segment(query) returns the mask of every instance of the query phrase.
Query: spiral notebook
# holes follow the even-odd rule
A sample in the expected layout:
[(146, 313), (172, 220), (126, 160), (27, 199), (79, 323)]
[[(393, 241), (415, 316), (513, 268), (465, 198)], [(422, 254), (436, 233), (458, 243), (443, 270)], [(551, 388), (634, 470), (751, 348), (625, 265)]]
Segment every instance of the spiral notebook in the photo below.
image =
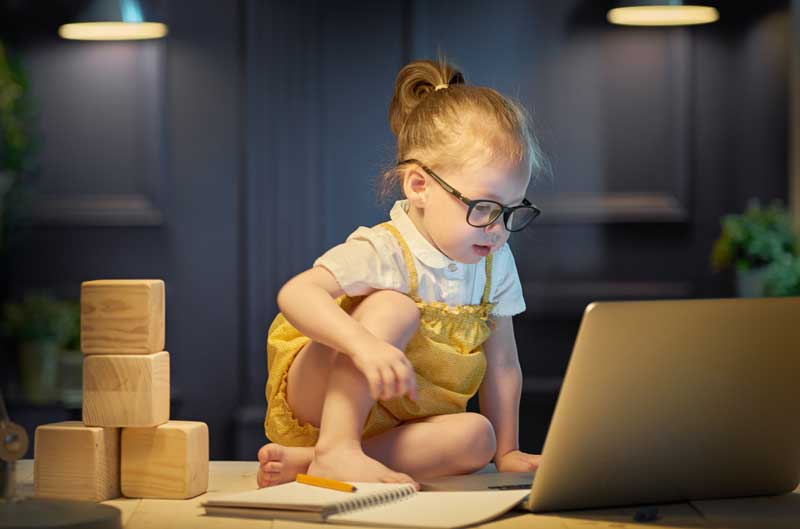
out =
[(203, 505), (207, 515), (273, 519), (287, 519), (357, 525), (424, 528), (456, 528), (480, 523), (499, 517), (521, 502), (528, 495), (529, 490), (483, 491), (455, 492), (418, 492), (409, 484), (354, 483), (357, 492), (344, 492), (293, 482), (277, 486), (237, 493), (218, 495), (209, 498)]

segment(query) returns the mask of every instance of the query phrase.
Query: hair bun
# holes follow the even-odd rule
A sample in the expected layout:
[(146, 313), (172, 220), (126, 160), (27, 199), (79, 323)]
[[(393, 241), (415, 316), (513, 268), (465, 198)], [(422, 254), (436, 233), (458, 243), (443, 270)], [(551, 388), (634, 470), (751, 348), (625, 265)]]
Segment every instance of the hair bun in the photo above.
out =
[(397, 138), (408, 117), (427, 95), (436, 91), (437, 86), (448, 85), (465, 84), (464, 75), (443, 60), (436, 62), (428, 60), (421, 60), (410, 63), (400, 70), (396, 78), (393, 96), (389, 106), (389, 118), (391, 129)]

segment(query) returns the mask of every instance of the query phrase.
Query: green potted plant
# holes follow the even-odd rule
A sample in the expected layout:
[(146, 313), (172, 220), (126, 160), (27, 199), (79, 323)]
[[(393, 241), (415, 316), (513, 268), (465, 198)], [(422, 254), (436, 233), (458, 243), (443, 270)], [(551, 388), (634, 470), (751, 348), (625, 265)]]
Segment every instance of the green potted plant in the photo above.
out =
[(72, 311), (68, 305), (45, 294), (27, 294), (19, 303), (8, 302), (3, 305), (3, 314), (2, 327), (5, 332), (17, 345), (23, 395), (29, 401), (40, 404), (59, 400), (59, 367), (61, 352), (72, 327)]
[(791, 216), (780, 201), (774, 201), (764, 208), (756, 198), (749, 202), (744, 213), (724, 216), (721, 221), (721, 234), (714, 244), (711, 256), (712, 267), (718, 272), (732, 267), (736, 270), (738, 294), (743, 297), (753, 297), (765, 295), (764, 284), (769, 266), (796, 253), (798, 246), (797, 236), (792, 229)]
[(785, 254), (778, 259), (768, 267), (765, 273), (764, 280), (765, 294), (769, 296), (800, 296), (800, 256)]

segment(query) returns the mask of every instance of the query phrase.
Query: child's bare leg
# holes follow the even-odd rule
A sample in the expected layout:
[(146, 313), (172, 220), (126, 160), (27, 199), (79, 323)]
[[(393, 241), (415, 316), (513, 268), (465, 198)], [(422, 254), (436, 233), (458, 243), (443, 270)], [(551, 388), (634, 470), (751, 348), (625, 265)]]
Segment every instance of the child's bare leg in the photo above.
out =
[(405, 423), (387, 432), (363, 441), (365, 453), (394, 469), (410, 475), (417, 480), (425, 480), (443, 476), (470, 473), (479, 470), (489, 463), (495, 455), (496, 441), (494, 430), (489, 420), (480, 414), (467, 412), (445, 415), (439, 415)]
[[(365, 399), (359, 408), (351, 410), (362, 417), (351, 416), (351, 422), (358, 423), (354, 440), (359, 444), (361, 431), (366, 415), (374, 402), (369, 397), (369, 392), (365, 377), (358, 371), (347, 357), (322, 344), (311, 341), (301, 350), (293, 362), (288, 374), (287, 399), (294, 415), (301, 422), (324, 428), (322, 417), (323, 404), (330, 389), (330, 381), (338, 366), (343, 372), (339, 386), (344, 385), (345, 391), (360, 388)], [(391, 291), (378, 291), (369, 296), (353, 311), (352, 316), (378, 337), (403, 350), (418, 326), (419, 313), (415, 303), (404, 295)], [(292, 480), (298, 472), (306, 472), (314, 448), (308, 447), (287, 447), (274, 443), (263, 446), (259, 452), (260, 469), (258, 480), (259, 486), (268, 486)], [(337, 391), (333, 398), (338, 404), (331, 409), (336, 410), (338, 405), (348, 403), (348, 397)], [(334, 428), (341, 428), (341, 422), (333, 419)], [(391, 472), (380, 464), (381, 472)], [(395, 474), (392, 479), (408, 479)], [(347, 436), (352, 437), (352, 431)]]
[[(309, 341), (298, 353), (289, 370), (287, 384), (287, 400), (294, 416), (302, 424), (310, 424), (319, 428), (324, 398), (327, 389), (328, 379), (338, 352), (318, 342)], [(306, 473), (313, 457), (314, 446), (298, 447), (286, 446), (276, 443), (268, 443), (258, 450), (259, 471), (256, 478), (259, 487), (271, 486), (294, 480), (297, 473)]]
[[(314, 457), (309, 466), (308, 472), (313, 475), (351, 481), (414, 482), (410, 476), (393, 471), (382, 463), (366, 454), (361, 446), (361, 435), (366, 418), (375, 401), (371, 397), (368, 381), (347, 355), (339, 354), (336, 358), (328, 383), (320, 424), (320, 435), (315, 447)], [(384, 291), (371, 295), (359, 305), (352, 316), (377, 337), (403, 350), (419, 325), (419, 313), (416, 304), (406, 296), (390, 291)], [(365, 305), (369, 300), (373, 303)]]
[[(490, 422), (481, 415), (473, 413), (458, 413), (458, 414), (434, 416), (406, 423), (362, 442), (364, 452), (371, 457), (396, 470), (408, 474), (419, 481), (436, 477), (474, 472), (489, 463), (494, 455), (496, 446), (494, 432)], [(314, 447), (286, 447), (274, 443), (263, 446), (259, 453), (260, 470), (257, 484), (261, 487), (293, 480), (297, 473), (306, 473), (314, 455)]]

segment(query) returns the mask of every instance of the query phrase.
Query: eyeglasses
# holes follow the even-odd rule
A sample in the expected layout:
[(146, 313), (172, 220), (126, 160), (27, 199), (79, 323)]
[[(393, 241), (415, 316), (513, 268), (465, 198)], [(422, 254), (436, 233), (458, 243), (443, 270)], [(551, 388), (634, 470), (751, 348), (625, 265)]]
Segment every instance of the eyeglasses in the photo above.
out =
[(518, 232), (526, 227), (541, 214), (541, 210), (532, 204), (527, 199), (523, 199), (522, 204), (518, 206), (508, 207), (494, 200), (484, 199), (471, 200), (465, 197), (458, 191), (446, 182), (427, 166), (416, 159), (409, 159), (398, 162), (398, 166), (410, 163), (414, 163), (418, 165), (448, 192), (468, 206), (467, 223), (472, 226), (479, 228), (488, 226), (494, 223), (502, 213), (505, 227), (510, 232)]

